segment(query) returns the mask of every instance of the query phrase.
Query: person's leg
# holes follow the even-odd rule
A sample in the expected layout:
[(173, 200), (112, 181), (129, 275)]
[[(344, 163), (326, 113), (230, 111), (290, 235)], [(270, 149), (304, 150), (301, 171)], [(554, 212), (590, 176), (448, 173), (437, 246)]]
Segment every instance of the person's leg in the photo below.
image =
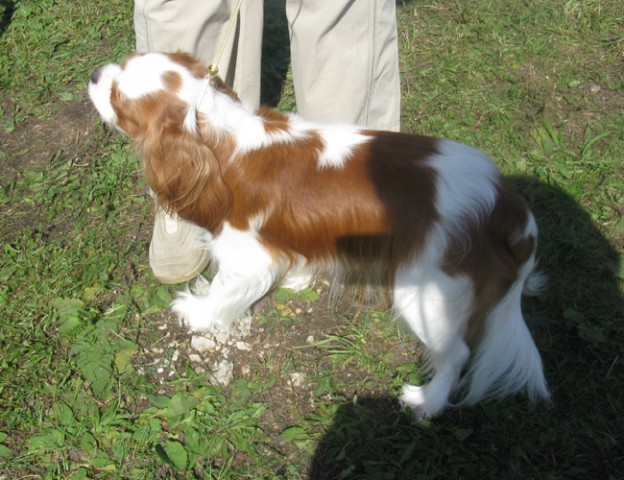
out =
[[(207, 65), (212, 64), (223, 41), (234, 4), (233, 0), (207, 0), (199, 2), (192, 0), (134, 0), (134, 21), (137, 52), (172, 52), (180, 50), (190, 53)], [(157, 207), (149, 256), (150, 265), (156, 278), (163, 283), (180, 283), (191, 279), (203, 271), (210, 260), (208, 251), (201, 246), (202, 228), (169, 214)], [(244, 1), (237, 22), (227, 41), (218, 67), (220, 76), (237, 91), (242, 100), (254, 106), (259, 106), (260, 91), (261, 41), (262, 35), (263, 13), (262, 2)]]
[(376, 129), (399, 131), (400, 126), (400, 85), (395, 0), (335, 0), (331, 2), (316, 0), (286, 0), (287, 15), (290, 29), (293, 76), (298, 113), (306, 119), (327, 122), (348, 122)]

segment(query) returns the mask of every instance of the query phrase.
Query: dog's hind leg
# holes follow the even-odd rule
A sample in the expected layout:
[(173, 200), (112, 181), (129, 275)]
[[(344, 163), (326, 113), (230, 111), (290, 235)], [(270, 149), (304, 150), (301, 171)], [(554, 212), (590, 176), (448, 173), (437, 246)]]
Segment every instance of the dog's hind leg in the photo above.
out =
[(464, 335), (469, 314), (472, 297), (470, 281), (465, 277), (450, 277), (434, 266), (422, 268), (413, 266), (397, 273), (394, 294), (394, 307), (413, 332), (424, 343), (429, 367), (433, 375), (431, 381), (423, 386), (405, 385), (400, 400), (407, 407), (412, 408), (418, 417), (430, 417), (441, 413), (448, 404), (449, 397), (457, 385), (463, 368), (470, 356), (470, 351), (464, 339)]

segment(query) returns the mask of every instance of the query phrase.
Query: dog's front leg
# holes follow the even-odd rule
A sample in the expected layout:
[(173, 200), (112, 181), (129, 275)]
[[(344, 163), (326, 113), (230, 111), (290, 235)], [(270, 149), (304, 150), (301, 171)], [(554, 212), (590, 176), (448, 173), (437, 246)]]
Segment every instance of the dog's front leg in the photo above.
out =
[(198, 331), (229, 332), (234, 322), (248, 314), (250, 307), (265, 294), (272, 286), (275, 278), (271, 269), (267, 268), (263, 272), (257, 271), (231, 271), (220, 269), (211, 284), (207, 294), (199, 295), (187, 291), (181, 292), (176, 300), (172, 304), (172, 309), (178, 316), (181, 322), (191, 330)]
[(233, 323), (247, 314), (251, 306), (263, 296), (284, 273), (285, 268), (276, 260), (268, 249), (258, 240), (256, 235), (234, 229), (226, 225), (220, 235), (211, 242), (212, 257), (218, 265), (218, 271), (211, 284), (208, 292), (201, 295), (183, 291), (173, 303), (171, 308), (179, 317), (182, 323), (193, 331), (230, 331)]

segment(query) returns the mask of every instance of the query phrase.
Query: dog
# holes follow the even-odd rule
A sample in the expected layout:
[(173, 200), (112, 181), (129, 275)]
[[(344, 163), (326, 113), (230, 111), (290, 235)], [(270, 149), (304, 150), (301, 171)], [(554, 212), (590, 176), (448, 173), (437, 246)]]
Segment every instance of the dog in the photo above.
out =
[(88, 85), (88, 93), (102, 120), (130, 136), (140, 156), (146, 177), (161, 207), (205, 228), (205, 244), (219, 268), (205, 296), (184, 292), (171, 306), (189, 330), (227, 330), (276, 284), (300, 289), (321, 273), (336, 279), (354, 274), (390, 289), (394, 311), (423, 343), (433, 378), (424, 386), (405, 385), (399, 400), (421, 417), (433, 417), (451, 405), (450, 396), (460, 396), (457, 405), (471, 405), (482, 400), (524, 391), (531, 400), (550, 399), (539, 352), (523, 318), (521, 303), (522, 294), (535, 294), (542, 281), (536, 267), (537, 225), (524, 199), (515, 192), (485, 153), (454, 141), (410, 134), (376, 131), (346, 124), (322, 125), (265, 106), (255, 110), (245, 105), (231, 89), (187, 53), (131, 54), (121, 65), (111, 64), (95, 69)]

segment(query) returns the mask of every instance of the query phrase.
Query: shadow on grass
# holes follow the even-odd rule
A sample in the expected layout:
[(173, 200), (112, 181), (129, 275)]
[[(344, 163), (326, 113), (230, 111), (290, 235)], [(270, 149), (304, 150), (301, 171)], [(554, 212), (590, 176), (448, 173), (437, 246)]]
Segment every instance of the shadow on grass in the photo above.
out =
[(0, 36), (3, 35), (11, 23), (15, 9), (15, 2), (10, 0), (8, 1), (0, 1)]
[(416, 479), (460, 478), (551, 479), (619, 478), (624, 469), (624, 421), (620, 412), (624, 401), (624, 380), (621, 366), (624, 356), (624, 303), (616, 273), (621, 271), (616, 249), (598, 230), (587, 213), (562, 189), (524, 176), (510, 179), (528, 201), (537, 218), (540, 229), (540, 264), (549, 276), (549, 287), (539, 298), (526, 300), (526, 317), (543, 357), (546, 372), (553, 394), (554, 406), (533, 405), (520, 396), (463, 410), (450, 410), (426, 427), (412, 425), (392, 398), (366, 398), (341, 406), (316, 451), (309, 470), (309, 479)]
[[(404, 459), (406, 445), (415, 443), (414, 429), (410, 424), (407, 416), (400, 412), (396, 399), (380, 398), (363, 398), (357, 402), (347, 403), (340, 407), (334, 419), (333, 425), (321, 441), (318, 446), (311, 464), (309, 475), (310, 480), (328, 479), (371, 478), (386, 478), (380, 472), (396, 472), (398, 468), (410, 471), (409, 451)], [(394, 476), (396, 479), (409, 477)]]

